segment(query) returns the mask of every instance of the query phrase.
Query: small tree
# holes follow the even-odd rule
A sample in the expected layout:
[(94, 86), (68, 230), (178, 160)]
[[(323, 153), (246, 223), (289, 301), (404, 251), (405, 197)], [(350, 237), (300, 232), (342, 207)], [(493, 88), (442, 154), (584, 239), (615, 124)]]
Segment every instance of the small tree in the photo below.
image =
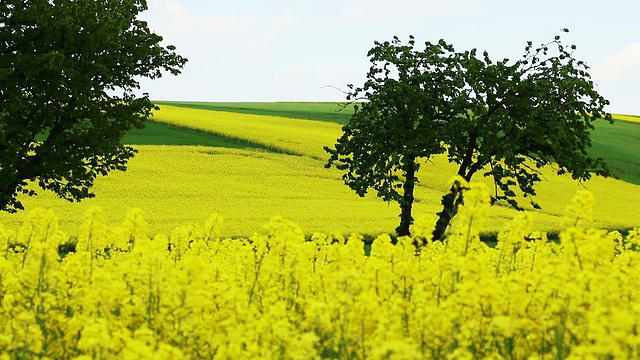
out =
[(414, 37), (404, 46), (396, 36), (392, 42), (376, 43), (369, 53), (372, 64), (363, 88), (355, 88), (351, 85), (347, 100), (367, 100), (355, 105), (355, 112), (348, 125), (343, 126), (344, 133), (333, 149), (324, 148), (331, 156), (325, 167), (335, 166), (346, 173), (342, 176), (345, 183), (362, 197), (372, 188), (377, 191), (377, 195), (386, 201), (397, 201), (401, 207), (400, 224), (396, 230), (398, 235), (408, 235), (412, 221), (412, 207), (414, 200), (414, 186), (419, 181), (417, 174), (420, 167), (420, 160), (445, 151), (440, 134), (435, 130), (447, 122), (451, 122), (459, 114), (455, 106), (460, 98), (460, 89), (463, 85), (456, 73), (453, 49), (443, 42), (436, 44), (427, 43), (424, 51), (416, 51)]
[[(428, 125), (418, 131), (430, 133), (419, 136), (439, 144), (421, 152), (425, 158), (445, 151), (449, 160), (459, 165), (457, 175), (469, 182), (476, 173), (483, 171), (485, 176), (491, 176), (496, 186), (492, 201), (503, 200), (515, 208), (521, 210), (514, 187), (518, 187), (524, 197), (529, 199), (536, 194), (534, 185), (541, 180), (538, 169), (547, 165), (554, 166), (558, 174), (570, 173), (574, 179), (582, 181), (590, 179), (592, 173), (607, 176), (609, 172), (602, 159), (587, 155), (593, 120), (603, 117), (611, 122), (611, 115), (602, 111), (609, 102), (596, 92), (586, 64), (572, 57), (575, 46), (564, 46), (557, 35), (553, 41), (534, 49), (531, 42), (526, 45), (524, 57), (512, 63), (507, 59), (493, 63), (486, 51), (480, 59), (476, 50), (455, 53), (451, 46), (441, 41), (436, 45), (426, 43), (426, 51), (415, 51), (411, 40), (408, 47), (401, 45), (396, 37), (392, 43), (376, 43), (370, 54), (384, 53), (403, 48), (403, 58), (420, 60), (427, 51), (436, 55), (416, 69), (412, 78), (397, 77), (398, 72), (370, 72), (364, 89), (372, 88), (372, 95), (367, 94), (363, 108), (372, 107), (370, 98), (380, 97), (379, 101), (397, 108), (412, 109), (425, 115), (421, 122)], [(417, 148), (415, 143), (404, 141), (390, 143), (387, 139), (402, 131), (388, 113), (377, 111), (366, 112), (356, 111), (352, 122), (347, 125), (334, 150), (326, 149), (331, 155), (328, 163), (346, 171), (343, 179), (362, 196), (367, 188), (379, 188), (398, 168), (388, 168), (385, 174), (361, 160), (361, 153), (379, 157), (378, 162), (389, 163), (399, 152)], [(409, 87), (415, 77), (427, 79), (440, 74), (446, 74), (432, 87), (443, 92), (423, 91), (419, 106), (409, 97), (387, 87), (387, 94), (368, 86), (374, 73), (383, 75), (382, 83), (402, 83)], [(442, 199), (442, 206), (433, 239), (442, 239), (446, 229), (463, 200), (464, 189), (456, 182)], [(371, 57), (375, 68), (387, 68), (401, 57), (381, 59)], [(369, 148), (375, 140), (386, 145), (374, 154)], [(407, 225), (399, 227), (398, 235), (408, 234)], [(367, 142), (360, 141), (363, 133), (372, 134)], [(363, 90), (354, 89), (349, 98), (359, 95)], [(379, 128), (376, 134), (365, 129), (373, 126)], [(532, 207), (540, 208), (538, 204), (531, 200)], [(395, 182), (408, 183), (396, 177)]]
[(135, 96), (139, 78), (159, 78), (164, 70), (177, 76), (187, 60), (175, 53), (173, 46), (161, 47), (162, 37), (151, 32), (145, 22), (138, 19), (139, 13), (147, 9), (146, 0), (7, 0), (0, 3), (0, 210), (13, 212), (24, 207), (16, 196), (20, 194), (35, 195), (34, 189), (28, 186), (28, 181), (34, 181), (43, 189), (51, 190), (62, 198), (72, 201), (94, 196), (90, 191), (96, 177), (112, 170), (125, 170), (127, 161), (134, 155), (136, 149), (120, 144), (125, 133), (134, 127), (141, 127), (154, 108), (147, 95)]

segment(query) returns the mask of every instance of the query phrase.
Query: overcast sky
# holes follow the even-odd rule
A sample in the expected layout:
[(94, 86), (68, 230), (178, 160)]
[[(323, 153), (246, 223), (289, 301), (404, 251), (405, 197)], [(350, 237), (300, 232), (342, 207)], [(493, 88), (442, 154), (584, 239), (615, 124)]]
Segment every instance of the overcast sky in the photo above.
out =
[(319, 0), (149, 0), (149, 10), (142, 15), (153, 31), (164, 37), (166, 44), (175, 44), (179, 53), (190, 60), (179, 77), (166, 76), (158, 80), (142, 82), (142, 90), (157, 100), (235, 101), (345, 101), (344, 94), (330, 86), (345, 89), (347, 84), (361, 85), (369, 66), (366, 54), (375, 41), (389, 40), (395, 35), (406, 40), (411, 33), (419, 43), (444, 39), (460, 51), (471, 49), (487, 50), (493, 59), (517, 58), (522, 55), (527, 40), (532, 40), (535, 45), (552, 40), (565, 26), (571, 32), (563, 35), (564, 43), (578, 45), (574, 56), (587, 62), (600, 93), (612, 102), (607, 111), (614, 113), (640, 114), (640, 0), (538, 0), (534, 1), (500, 0)]

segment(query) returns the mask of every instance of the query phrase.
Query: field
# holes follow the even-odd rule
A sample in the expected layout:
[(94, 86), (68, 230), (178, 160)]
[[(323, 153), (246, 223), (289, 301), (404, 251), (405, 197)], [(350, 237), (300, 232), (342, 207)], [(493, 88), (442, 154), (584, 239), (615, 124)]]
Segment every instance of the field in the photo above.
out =
[(230, 139), (209, 134), (199, 131), (157, 122), (149, 121), (146, 124), (144, 129), (134, 129), (127, 134), (123, 140), (124, 143), (138, 145), (142, 144), (147, 145), (185, 145), (202, 146), (245, 149), (248, 148), (258, 148), (268, 149), (265, 147), (261, 147), (260, 144), (251, 144), (246, 141), (238, 139)]
[(640, 115), (630, 115), (618, 114), (614, 114), (613, 117), (617, 120), (630, 122), (635, 123), (640, 123)]
[[(349, 108), (334, 116), (337, 104), (307, 103), (163, 103), (145, 129), (131, 131), (123, 140), (140, 150), (125, 172), (112, 173), (96, 182), (96, 198), (70, 204), (49, 193), (23, 199), (27, 212), (0, 215), (0, 350), (11, 358), (220, 358), (342, 359), (503, 358), (640, 358), (639, 264), (640, 228), (637, 206), (640, 202), (640, 125), (619, 114), (614, 125), (596, 124), (593, 153), (606, 157), (621, 180), (596, 178), (582, 185), (546, 170), (537, 190), (541, 209), (522, 212), (487, 204), (491, 184), (482, 178), (474, 179), (467, 203), (453, 223), (447, 241), (422, 247), (418, 255), (412, 242), (429, 235), (439, 203), (456, 171), (442, 156), (422, 165), (416, 192), (414, 239), (388, 237), (398, 223), (399, 208), (371, 196), (360, 198), (342, 184), (340, 171), (324, 168), (326, 156), (321, 146), (334, 144)], [(491, 248), (479, 240), (484, 233), (496, 233), (497, 245)], [(62, 259), (59, 250), (71, 241), (75, 250)], [(557, 232), (559, 241), (548, 241), (545, 232)], [(374, 239), (369, 257), (364, 255), (365, 243)], [(595, 228), (625, 230), (625, 235)]]
[(291, 102), (254, 103), (248, 102), (232, 102), (228, 103), (220, 102), (158, 102), (158, 104), (194, 109), (210, 110), (246, 114), (274, 116), (289, 118), (310, 120), (329, 121), (341, 124), (347, 124), (354, 110), (353, 105), (334, 103)]
[[(41, 206), (53, 209), (59, 216), (61, 225), (71, 234), (77, 233), (81, 222), (76, 215), (95, 205), (103, 207), (111, 226), (121, 222), (127, 209), (137, 207), (143, 210), (150, 225), (150, 234), (169, 233), (176, 227), (189, 222), (201, 223), (213, 213), (218, 213), (226, 219), (225, 236), (250, 236), (273, 216), (283, 216), (301, 225), (307, 234), (318, 232), (362, 233), (373, 236), (391, 232), (397, 225), (399, 211), (396, 204), (387, 204), (371, 196), (360, 198), (343, 185), (338, 171), (323, 169), (326, 156), (322, 146), (333, 144), (341, 131), (341, 125), (334, 122), (207, 110), (161, 104), (161, 109), (145, 129), (132, 131), (125, 138), (125, 142), (136, 145), (140, 152), (131, 162), (128, 172), (112, 174), (96, 182), (96, 198), (73, 204), (46, 193), (38, 197), (25, 199), (26, 208)], [(620, 122), (610, 125), (603, 122), (594, 131), (594, 152), (604, 155), (624, 181), (598, 178), (583, 184), (596, 195), (596, 226), (619, 229), (630, 228), (639, 224), (634, 204), (640, 202), (639, 150), (640, 126), (629, 122)], [(540, 184), (538, 199), (543, 211), (531, 211), (539, 230), (555, 231), (561, 228), (565, 205), (582, 185), (546, 171), (546, 180)], [(439, 210), (439, 200), (456, 170), (441, 157), (423, 166), (414, 213), (416, 217), (433, 214)], [(316, 118), (341, 108), (335, 104), (285, 104), (255, 104), (259, 110), (267, 109), (271, 113), (295, 111), (298, 116)], [(487, 225), (487, 232), (498, 232), (504, 220), (514, 218), (516, 211), (496, 206)], [(17, 229), (26, 213), (13, 215), (0, 214), (0, 220), (10, 228)], [(221, 107), (215, 104), (197, 104), (201, 107)]]
[(620, 179), (635, 184), (640, 184), (640, 135), (637, 130), (640, 126), (640, 122), (635, 123), (626, 121), (616, 121), (612, 126), (607, 123), (596, 123), (596, 128), (592, 135), (593, 146), (591, 153), (597, 156), (602, 156)]
[[(96, 198), (73, 204), (46, 193), (38, 197), (25, 199), (26, 208), (41, 206), (53, 209), (59, 216), (61, 225), (71, 234), (78, 232), (81, 221), (76, 216), (94, 205), (102, 206), (111, 226), (123, 221), (126, 210), (133, 207), (142, 208), (150, 225), (150, 234), (169, 233), (177, 226), (190, 222), (201, 223), (213, 213), (219, 213), (226, 221), (224, 236), (250, 236), (273, 216), (283, 216), (301, 225), (305, 233), (321, 232), (360, 233), (373, 236), (392, 232), (397, 224), (399, 211), (396, 204), (387, 204), (371, 196), (360, 198), (343, 185), (338, 171), (323, 169), (326, 156), (321, 146), (331, 145), (340, 134), (341, 125), (331, 122), (214, 111), (163, 105), (145, 129), (132, 131), (124, 140), (138, 147), (140, 152), (131, 162), (128, 172), (112, 174), (96, 181)], [(634, 203), (640, 202), (637, 180), (628, 182), (597, 178), (583, 185), (596, 195), (596, 226), (619, 229), (630, 228), (638, 224)], [(594, 136), (595, 149), (614, 159), (620, 159), (618, 171), (632, 174), (631, 180), (638, 179), (638, 142), (634, 142), (640, 127), (628, 122), (599, 125)], [(543, 211), (531, 211), (539, 230), (555, 231), (561, 228), (565, 205), (582, 186), (565, 177), (558, 177), (546, 171), (547, 180), (540, 183), (539, 198)], [(439, 211), (439, 199), (444, 194), (456, 170), (442, 158), (438, 158), (423, 166), (414, 214), (418, 217)], [(487, 232), (498, 232), (503, 221), (515, 217), (516, 211), (496, 206), (487, 225)], [(0, 214), (0, 221), (16, 230), (26, 213), (14, 215)], [(336, 104), (326, 104), (318, 111), (319, 104), (315, 104), (316, 117), (339, 108)], [(620, 125), (625, 126), (618, 134), (614, 132)]]
[[(277, 217), (248, 239), (221, 239), (222, 220), (214, 215), (201, 224), (182, 225), (168, 235), (147, 236), (148, 225), (139, 211), (130, 211), (121, 226), (109, 228), (99, 207), (85, 213), (75, 250), (60, 261), (58, 249), (65, 240), (52, 210), (31, 211), (17, 237), (0, 226), (2, 287), (0, 347), (9, 358), (65, 358), (88, 359), (129, 358), (178, 359), (200, 358), (223, 359), (323, 359), (560, 358), (639, 358), (637, 325), (640, 320), (638, 281), (640, 232), (631, 232), (625, 239), (618, 233), (582, 229), (592, 216), (590, 192), (578, 192), (567, 212), (567, 220), (573, 225), (560, 232), (560, 243), (546, 240), (544, 235), (534, 231), (529, 215), (503, 222), (498, 245), (491, 249), (478, 239), (488, 211), (488, 188), (476, 183), (468, 195), (446, 242), (428, 245), (417, 254), (411, 238), (400, 238), (395, 246), (385, 234), (374, 240), (370, 256), (363, 256), (363, 237), (316, 234), (307, 242), (300, 226)], [(413, 233), (418, 236), (429, 232), (430, 224), (419, 221)]]

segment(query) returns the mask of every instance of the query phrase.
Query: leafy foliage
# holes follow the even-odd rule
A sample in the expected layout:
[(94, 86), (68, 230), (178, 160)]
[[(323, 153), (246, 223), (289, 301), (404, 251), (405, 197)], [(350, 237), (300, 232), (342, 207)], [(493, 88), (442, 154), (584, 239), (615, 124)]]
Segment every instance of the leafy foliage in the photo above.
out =
[[(523, 209), (517, 200), (516, 187), (526, 199), (536, 195), (535, 184), (541, 180), (538, 169), (547, 165), (555, 166), (558, 174), (570, 173), (574, 180), (589, 180), (592, 173), (607, 176), (609, 171), (602, 159), (589, 156), (586, 150), (591, 146), (590, 133), (594, 120), (603, 117), (611, 122), (611, 115), (603, 111), (609, 102), (597, 93), (585, 63), (572, 57), (576, 46), (565, 46), (557, 35), (553, 41), (536, 48), (528, 41), (523, 57), (515, 62), (506, 59), (494, 62), (486, 51), (479, 55), (477, 49), (457, 53), (452, 46), (441, 39), (436, 45), (426, 41), (424, 50), (417, 50), (413, 36), (405, 46), (396, 36), (392, 42), (376, 43), (369, 53), (372, 65), (363, 88), (350, 87), (349, 100), (365, 100), (356, 110), (351, 122), (343, 127), (344, 133), (338, 140), (335, 149), (324, 148), (331, 155), (326, 167), (334, 166), (345, 172), (343, 180), (362, 197), (370, 189), (376, 190), (378, 197), (399, 202), (403, 213), (401, 223), (407, 221), (406, 205), (414, 188), (405, 186), (419, 179), (408, 170), (419, 165), (417, 159), (445, 152), (450, 161), (459, 165), (457, 175), (468, 182), (479, 171), (486, 169), (484, 175), (493, 177), (495, 185), (492, 201), (504, 200), (517, 209)], [(455, 184), (442, 200), (444, 206), (433, 237), (440, 239), (463, 199), (464, 187)], [(401, 188), (406, 190), (401, 196), (397, 190)], [(531, 201), (533, 207), (540, 206)]]
[(138, 14), (148, 8), (145, 0), (107, 0), (101, 1), (79, 0), (9, 0), (0, 3), (0, 209), (13, 212), (24, 207), (17, 198), (18, 194), (34, 195), (35, 191), (27, 183), (34, 180), (42, 189), (51, 190), (61, 197), (71, 201), (92, 197), (90, 190), (96, 177), (114, 170), (125, 170), (127, 161), (136, 153), (133, 148), (121, 144), (122, 137), (131, 128), (143, 126), (143, 122), (151, 113), (153, 106), (147, 94), (136, 96), (140, 78), (160, 78), (163, 70), (177, 76), (187, 60), (176, 54), (173, 46), (161, 46), (162, 37), (150, 31), (146, 22), (138, 20)]

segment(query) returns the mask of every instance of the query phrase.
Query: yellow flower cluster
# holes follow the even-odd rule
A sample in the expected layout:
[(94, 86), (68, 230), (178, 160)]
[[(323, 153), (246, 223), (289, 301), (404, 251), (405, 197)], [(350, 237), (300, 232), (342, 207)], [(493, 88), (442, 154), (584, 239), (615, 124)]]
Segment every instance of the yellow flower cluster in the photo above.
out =
[[(495, 249), (484, 245), (478, 235), (488, 211), (487, 189), (473, 185), (466, 204), (452, 225), (446, 242), (431, 243), (416, 250), (411, 238), (401, 237), (394, 246), (385, 234), (374, 240), (370, 256), (364, 256), (362, 237), (316, 234), (306, 239), (299, 226), (282, 218), (274, 218), (259, 232), (247, 239), (221, 239), (222, 218), (214, 214), (203, 226), (183, 225), (167, 235), (147, 236), (148, 225), (139, 210), (130, 210), (122, 226), (108, 227), (99, 207), (88, 210), (74, 251), (61, 259), (56, 249), (68, 238), (59, 230), (56, 216), (49, 210), (32, 210), (18, 235), (0, 226), (0, 350), (4, 357), (98, 359), (114, 357), (168, 359), (193, 358), (245, 359), (262, 358), (306, 359), (319, 358), (398, 359), (447, 358), (640, 358), (640, 251), (640, 230), (627, 235), (580, 228), (589, 210), (577, 208), (589, 203), (588, 195), (580, 194), (567, 213), (573, 225), (562, 232), (560, 243), (548, 242), (544, 234), (533, 232), (530, 216), (522, 215), (505, 225)], [(428, 221), (420, 221), (413, 232), (429, 236)]]

